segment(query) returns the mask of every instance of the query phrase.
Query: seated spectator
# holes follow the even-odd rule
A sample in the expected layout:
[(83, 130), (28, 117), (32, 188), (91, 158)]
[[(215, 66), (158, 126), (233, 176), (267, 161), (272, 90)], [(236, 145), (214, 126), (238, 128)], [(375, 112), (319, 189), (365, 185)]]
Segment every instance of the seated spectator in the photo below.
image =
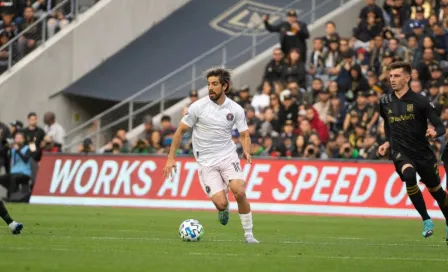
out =
[(121, 138), (116, 136), (106, 145), (104, 152), (105, 153), (117, 154), (121, 154), (123, 149), (123, 143)]
[(278, 114), (278, 118), (280, 127), (284, 126), (287, 120), (293, 120), (293, 121), (297, 120), (298, 110), (298, 105), (293, 99), (289, 91), (283, 97), (282, 105)]
[(17, 132), (14, 138), (14, 142), (12, 145), (10, 156), (10, 173), (0, 176), (0, 184), (6, 188), (8, 192), (8, 198), (14, 193), (19, 190), (19, 185), (29, 185), (30, 180), (32, 175), (31, 164), (31, 156), (29, 148), (26, 144), (24, 134), (21, 132)]
[(284, 71), (283, 78), (284, 81), (295, 80), (298, 84), (300, 86), (306, 86), (306, 71), (305, 64), (302, 60), (301, 62), (301, 57), (302, 57), (299, 50), (295, 48), (292, 48), (288, 56), (287, 63), (287, 65)]
[(330, 91), (327, 89), (323, 89), (319, 91), (318, 96), (318, 102), (316, 102), (313, 106), (316, 110), (319, 115), (319, 117), (325, 124), (329, 123), (327, 118), (329, 113), (330, 105)]
[[(18, 43), (18, 53), (19, 59), (30, 52), (38, 46), (41, 39), (42, 30), (41, 29), (41, 24), (38, 24), (33, 27), (25, 32), (24, 35), (19, 38)], [(35, 23), (38, 20), (34, 16), (33, 8), (27, 7), (24, 11), (24, 18), (23, 22), (19, 26), (19, 32), (23, 31)]]
[(190, 105), (197, 101), (199, 98), (198, 92), (196, 90), (192, 90), (189, 95), (190, 103)]
[(44, 114), (44, 125), (45, 123), (44, 130), (46, 134), (46, 135), (51, 137), (53, 142), (55, 146), (58, 146), (61, 150), (64, 144), (65, 132), (65, 131), (61, 125), (57, 122), (56, 121), (56, 117), (54, 113), (52, 112), (48, 112)]
[[(8, 71), (9, 59), (9, 48), (6, 48), (0, 51), (0, 73), (5, 72), (7, 69)], [(0, 30), (0, 47), (1, 47), (9, 42), (9, 40), (8, 36), (6, 32)]]
[(139, 154), (147, 154), (151, 153), (151, 149), (149, 144), (147, 140), (141, 139), (139, 139), (133, 147), (131, 151), (132, 153)]
[(376, 141), (376, 137), (371, 134), (369, 134), (365, 136), (362, 149), (359, 152), (359, 157), (363, 159), (370, 160), (374, 160), (378, 158), (378, 149), (379, 145)]
[(412, 19), (416, 19), (418, 15), (416, 14), (421, 13), (423, 17), (423, 18), (428, 19), (430, 16), (432, 12), (432, 8), (430, 3), (426, 0), (413, 0), (413, 4), (411, 7), (411, 13), (410, 18)]
[(162, 136), (159, 130), (154, 130), (151, 135), (150, 142), (149, 141), (151, 148), (151, 153), (159, 154), (163, 154), (164, 153), (164, 149), (162, 143)]
[(366, 0), (366, 6), (361, 9), (358, 19), (358, 23), (362, 21), (363, 20), (367, 20), (369, 12), (373, 12), (375, 15), (377, 25), (378, 23), (382, 28), (384, 25), (384, 18), (382, 9), (377, 5), (375, 0)]
[(325, 71), (330, 79), (334, 79), (339, 73), (339, 69), (337, 68), (342, 61), (343, 61), (343, 57), (339, 47), (339, 37), (338, 37), (334, 35), (328, 40), (329, 45), (323, 57), (324, 59), (325, 67), (326, 71)]
[(402, 32), (401, 30), (402, 35), (399, 36), (404, 37), (405, 34), (406, 35), (412, 33), (415, 24), (419, 25), (424, 29), (428, 27), (429, 23), (427, 19), (426, 17), (425, 19), (424, 13), (425, 11), (423, 7), (419, 6), (414, 9), (415, 13), (414, 17), (406, 21), (403, 25)]
[(330, 47), (330, 43), (333, 41), (338, 41), (339, 43), (340, 38), (339, 34), (337, 32), (336, 28), (336, 24), (332, 21), (328, 21), (325, 25), (325, 35), (326, 36), (322, 37), (324, 44), (325, 47)]
[(318, 37), (314, 39), (313, 44), (313, 50), (310, 55), (307, 66), (308, 70), (308, 74), (312, 77), (320, 77), (324, 75), (325, 66), (324, 61), (324, 43), (322, 38)]
[(139, 139), (141, 139), (149, 141), (150, 138), (153, 131), (154, 131), (153, 122), (153, 117), (150, 115), (146, 115), (145, 117), (144, 115), (143, 121), (144, 131), (139, 135)]
[(441, 59), (446, 61), (447, 60), (448, 42), (448, 34), (441, 24), (437, 23), (432, 27), (433, 33), (434, 46)]
[(62, 29), (66, 27), (70, 22), (62, 10), (59, 10), (54, 12), (48, 20), (47, 24), (48, 34), (48, 38), (50, 38), (53, 36)]
[(357, 38), (359, 42), (354, 46), (358, 47), (362, 47), (367, 48), (368, 42), (381, 33), (382, 29), (382, 24), (381, 26), (378, 22), (374, 11), (369, 11), (367, 14), (367, 19), (361, 21), (357, 27), (353, 29), (353, 35)]
[(255, 110), (255, 114), (258, 116), (260, 112), (264, 110), (265, 108), (269, 106), (270, 102), (270, 95), (272, 92), (272, 87), (270, 82), (268, 81), (264, 81), (262, 88), (261, 93), (254, 96), (251, 103), (252, 106)]
[(275, 48), (273, 52), (273, 55), (271, 61), (266, 65), (265, 70), (263, 77), (263, 81), (268, 81), (272, 84), (276, 81), (281, 80), (283, 77), (284, 71), (286, 67), (286, 65), (284, 59), (284, 55), (281, 49), (282, 48)]
[(78, 152), (80, 153), (84, 153), (86, 154), (91, 153), (95, 153), (95, 148), (94, 148), (92, 140), (89, 138), (85, 138), (87, 139), (84, 139), (83, 143), (78, 146)]
[(408, 20), (410, 16), (410, 6), (402, 0), (386, 0), (384, 3), (383, 7), (390, 19), (390, 24), (392, 28), (401, 29), (404, 23), (404, 22)]
[(120, 153), (128, 153), (131, 149), (131, 144), (127, 138), (126, 137), (126, 130), (122, 129), (121, 129), (117, 131), (116, 136), (118, 138), (121, 140), (121, 148)]
[(5, 35), (10, 39), (14, 38), (18, 33), (18, 29), (16, 24), (13, 20), (14, 15), (12, 14), (3, 14), (2, 17), (2, 21), (0, 21), (0, 25), (1, 33)]
[(327, 120), (327, 124), (329, 127), (330, 131), (334, 132), (335, 133), (342, 130), (345, 116), (345, 108), (341, 102), (341, 100), (336, 96), (332, 96), (330, 100), (330, 106), (328, 111)]
[(250, 90), (249, 86), (245, 85), (241, 87), (240, 91), (236, 93), (233, 100), (238, 103), (241, 107), (246, 108), (246, 107), (251, 105), (252, 97), (250, 94)]
[(324, 145), (328, 141), (329, 135), (329, 131), (327, 125), (322, 121), (320, 119), (318, 112), (311, 106), (307, 106), (306, 109), (306, 117), (308, 121), (309, 119), (312, 128), (318, 135)]

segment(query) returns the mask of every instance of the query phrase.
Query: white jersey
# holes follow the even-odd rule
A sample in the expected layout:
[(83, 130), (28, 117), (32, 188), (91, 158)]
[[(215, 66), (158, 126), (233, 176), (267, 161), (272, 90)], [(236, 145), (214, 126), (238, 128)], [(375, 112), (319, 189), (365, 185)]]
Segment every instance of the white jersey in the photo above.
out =
[(236, 152), (236, 146), (232, 140), (231, 133), (234, 126), (241, 132), (248, 129), (244, 111), (241, 106), (227, 97), (222, 105), (218, 105), (211, 100), (206, 96), (193, 103), (189, 108), (182, 120), (183, 123), (193, 128), (192, 139), (193, 149), (196, 160), (200, 165), (207, 166), (211, 166), (215, 165), (227, 157), (230, 156)]

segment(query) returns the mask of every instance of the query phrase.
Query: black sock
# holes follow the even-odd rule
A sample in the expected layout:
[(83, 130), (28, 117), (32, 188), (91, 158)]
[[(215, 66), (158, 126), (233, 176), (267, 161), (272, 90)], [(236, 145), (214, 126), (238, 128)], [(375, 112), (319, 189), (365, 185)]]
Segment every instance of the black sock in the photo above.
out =
[(427, 211), (423, 196), (417, 184), (415, 184), (410, 186), (406, 185), (408, 195), (415, 208), (421, 216), (423, 220), (431, 219)]
[(435, 188), (428, 188), (428, 189), (433, 197), (437, 202), (446, 220), (446, 223), (448, 227), (448, 198), (446, 193), (441, 186), (442, 185), (440, 185)]
[(5, 206), (4, 207), (4, 203), (0, 200), (0, 216), (8, 225), (13, 222), (13, 221), (8, 212)]

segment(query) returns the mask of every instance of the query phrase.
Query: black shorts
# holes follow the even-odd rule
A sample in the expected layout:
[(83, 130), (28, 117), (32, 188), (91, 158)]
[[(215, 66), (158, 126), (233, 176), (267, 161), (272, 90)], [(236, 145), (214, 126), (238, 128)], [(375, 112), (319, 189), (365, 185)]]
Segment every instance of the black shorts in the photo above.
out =
[(420, 177), (420, 182), (423, 182), (426, 186), (431, 187), (436, 187), (441, 183), (440, 178), (438, 164), (436, 159), (418, 160), (411, 159), (399, 153), (392, 154), (392, 158), (396, 171), (400, 177), (403, 182), (403, 178), (401, 170), (404, 165), (409, 164), (413, 167)]

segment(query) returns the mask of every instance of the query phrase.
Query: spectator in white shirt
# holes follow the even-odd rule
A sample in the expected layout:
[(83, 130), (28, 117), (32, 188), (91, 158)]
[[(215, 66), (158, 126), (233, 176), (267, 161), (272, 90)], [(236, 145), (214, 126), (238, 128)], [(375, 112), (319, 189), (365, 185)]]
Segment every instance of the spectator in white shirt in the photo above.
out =
[(54, 113), (52, 112), (46, 112), (44, 116), (44, 124), (45, 122), (44, 130), (47, 136), (51, 136), (55, 144), (61, 147), (64, 145), (65, 130), (63, 128), (60, 124), (56, 122), (56, 118)]
[(251, 104), (254, 108), (257, 115), (263, 110), (268, 107), (269, 107), (270, 103), (270, 95), (272, 92), (272, 86), (269, 81), (264, 81), (261, 92), (260, 94), (254, 96)]

